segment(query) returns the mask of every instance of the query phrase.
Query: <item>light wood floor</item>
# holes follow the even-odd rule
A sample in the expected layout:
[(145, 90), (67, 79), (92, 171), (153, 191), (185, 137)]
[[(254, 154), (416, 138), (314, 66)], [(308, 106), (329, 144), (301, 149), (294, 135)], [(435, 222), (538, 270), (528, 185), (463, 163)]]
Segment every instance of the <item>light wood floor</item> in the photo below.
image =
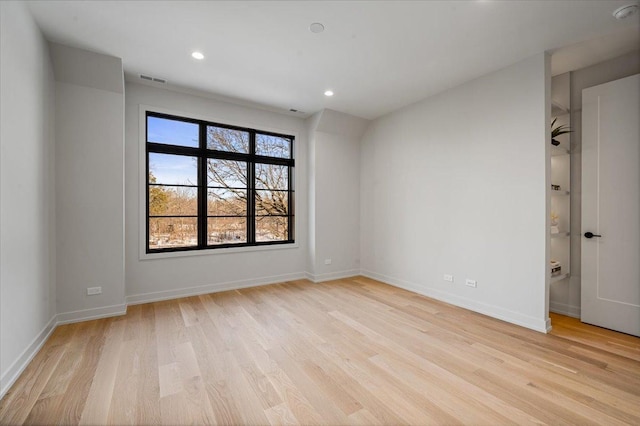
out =
[(553, 315), (554, 333), (546, 335), (518, 327), (364, 278), (354, 278), (318, 284), (302, 281), (129, 307), (127, 316), (60, 326), (0, 404), (1, 424), (296, 424), (485, 424), (640, 424), (640, 339), (585, 325), (570, 318)]

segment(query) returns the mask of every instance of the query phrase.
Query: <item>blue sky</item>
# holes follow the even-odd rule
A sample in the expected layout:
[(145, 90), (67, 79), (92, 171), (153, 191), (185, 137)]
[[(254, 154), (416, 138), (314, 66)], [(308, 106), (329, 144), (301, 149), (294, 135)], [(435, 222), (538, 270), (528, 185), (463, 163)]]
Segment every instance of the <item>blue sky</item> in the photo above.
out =
[(150, 142), (166, 143), (176, 145), (191, 147), (198, 147), (199, 127), (197, 124), (184, 122), (153, 117), (148, 117), (147, 136)]
[(165, 154), (149, 153), (149, 169), (157, 179), (157, 183), (168, 184), (197, 184), (197, 163), (195, 157), (171, 155)]
[[(168, 155), (164, 154), (150, 153), (149, 158), (150, 170), (157, 179), (157, 183), (170, 184), (197, 184), (197, 163), (195, 157)], [(153, 117), (148, 117), (147, 134), (148, 140), (152, 142), (165, 143), (176, 145), (192, 147), (198, 147), (199, 126), (196, 124)]]

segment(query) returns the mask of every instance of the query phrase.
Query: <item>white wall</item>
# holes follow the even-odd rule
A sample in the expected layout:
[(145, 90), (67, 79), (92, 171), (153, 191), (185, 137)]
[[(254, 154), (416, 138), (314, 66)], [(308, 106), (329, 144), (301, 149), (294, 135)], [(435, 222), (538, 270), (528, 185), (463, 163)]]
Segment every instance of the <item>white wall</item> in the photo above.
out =
[[(124, 297), (124, 198), (123, 194), (124, 116), (124, 87), (122, 63), (119, 58), (53, 43), (49, 43), (56, 82), (56, 118), (55, 122), (56, 142), (56, 208), (57, 302), (58, 322), (81, 320), (125, 312)], [(102, 287), (102, 294), (87, 296), (87, 287)]]
[(124, 93), (124, 78), (121, 58), (116, 57), (76, 48), (51, 42), (50, 45), (51, 57), (55, 75), (56, 81), (118, 93)]
[[(124, 98), (122, 93), (62, 82), (56, 82), (56, 182), (57, 268), (58, 320), (62, 322), (125, 312), (124, 253), (124, 201), (123, 196)], [(87, 287), (102, 287), (102, 295), (87, 296)]]
[(1, 397), (52, 329), (55, 317), (55, 296), (54, 157), (53, 109), (54, 83), (47, 45), (23, 3), (15, 2), (0, 2), (0, 90), (1, 94), (0, 115), (0, 137), (1, 141), (0, 170), (0, 394)]
[[(545, 331), (547, 325), (546, 288), (549, 245), (547, 235), (548, 131), (549, 61), (546, 55), (541, 54), (462, 85), (378, 119), (371, 124), (361, 143), (361, 265), (365, 275), (455, 304), (540, 331)], [(477, 280), (477, 289), (465, 286), (465, 278)], [(443, 274), (454, 274), (455, 283), (443, 282)]]
[[(198, 96), (127, 82), (126, 89), (126, 249), (126, 267), (127, 301), (133, 303), (175, 297), (183, 295), (204, 293), (231, 288), (270, 283), (305, 277), (307, 234), (307, 134), (303, 120), (296, 117), (236, 105)], [(191, 253), (186, 256), (141, 259), (141, 249), (144, 239), (141, 216), (144, 212), (144, 174), (140, 168), (140, 126), (145, 125), (140, 120), (140, 105), (145, 105), (184, 115), (225, 123), (295, 135), (296, 185), (296, 246), (273, 246), (266, 249), (245, 251), (215, 250), (209, 253)]]
[(307, 137), (308, 141), (307, 172), (307, 189), (308, 211), (308, 235), (306, 259), (306, 268), (307, 278), (313, 280), (316, 274), (315, 265), (316, 267), (316, 231), (315, 227), (316, 219), (316, 149), (316, 130), (322, 115), (323, 111), (319, 111), (306, 120)]
[(310, 254), (309, 277), (315, 282), (360, 274), (360, 171), (359, 162), (361, 137), (368, 124), (368, 120), (331, 110), (325, 109), (314, 119), (308, 121), (312, 131), (310, 150), (311, 165), (309, 170), (311, 206), (312, 216), (310, 220)]

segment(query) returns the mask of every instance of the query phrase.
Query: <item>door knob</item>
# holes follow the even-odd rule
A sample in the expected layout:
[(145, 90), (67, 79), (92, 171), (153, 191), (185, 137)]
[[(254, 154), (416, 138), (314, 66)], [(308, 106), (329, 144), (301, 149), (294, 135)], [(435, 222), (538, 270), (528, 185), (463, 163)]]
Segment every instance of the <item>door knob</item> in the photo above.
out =
[(598, 234), (594, 234), (591, 232), (586, 232), (583, 236), (589, 239), (590, 239), (594, 237), (600, 237), (602, 236)]

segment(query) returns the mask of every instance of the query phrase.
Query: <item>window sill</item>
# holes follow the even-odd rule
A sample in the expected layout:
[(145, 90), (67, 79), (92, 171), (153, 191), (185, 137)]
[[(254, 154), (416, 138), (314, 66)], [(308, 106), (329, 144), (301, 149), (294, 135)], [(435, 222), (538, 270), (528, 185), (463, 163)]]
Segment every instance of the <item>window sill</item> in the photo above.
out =
[(259, 246), (254, 246), (232, 247), (214, 249), (202, 250), (179, 251), (171, 252), (149, 253), (140, 253), (139, 260), (141, 261), (185, 257), (204, 256), (226, 254), (262, 251), (295, 249), (299, 247), (298, 242), (290, 244), (279, 244)]

